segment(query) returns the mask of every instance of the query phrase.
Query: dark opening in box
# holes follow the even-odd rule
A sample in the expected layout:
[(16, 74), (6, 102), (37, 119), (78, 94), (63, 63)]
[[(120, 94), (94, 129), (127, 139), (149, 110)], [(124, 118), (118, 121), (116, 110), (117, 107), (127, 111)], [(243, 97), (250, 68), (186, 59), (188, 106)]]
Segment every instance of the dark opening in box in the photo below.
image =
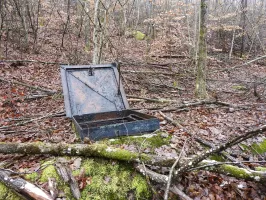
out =
[(122, 111), (117, 111), (101, 113), (92, 114), (88, 114), (80, 116), (73, 116), (73, 120), (80, 135), (82, 139), (87, 137), (93, 140), (98, 140), (104, 138), (111, 138), (120, 136), (131, 135), (138, 135), (144, 132), (149, 132), (149, 131), (158, 129), (158, 119), (154, 117), (145, 114), (130, 110), (126, 110)]

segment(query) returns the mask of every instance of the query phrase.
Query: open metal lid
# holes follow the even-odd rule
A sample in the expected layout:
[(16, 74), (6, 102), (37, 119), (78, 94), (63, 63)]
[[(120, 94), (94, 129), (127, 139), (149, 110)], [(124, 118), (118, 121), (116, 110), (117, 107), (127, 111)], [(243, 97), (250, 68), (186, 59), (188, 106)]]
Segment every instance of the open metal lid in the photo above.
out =
[(76, 115), (80, 115), (94, 113), (106, 112), (115, 111), (119, 111), (124, 110), (129, 108), (128, 104), (121, 82), (116, 65), (117, 64), (105, 64), (101, 65), (80, 65), (76, 66), (64, 65), (61, 66), (61, 75), (63, 88), (65, 108), (67, 117), (71, 117)]

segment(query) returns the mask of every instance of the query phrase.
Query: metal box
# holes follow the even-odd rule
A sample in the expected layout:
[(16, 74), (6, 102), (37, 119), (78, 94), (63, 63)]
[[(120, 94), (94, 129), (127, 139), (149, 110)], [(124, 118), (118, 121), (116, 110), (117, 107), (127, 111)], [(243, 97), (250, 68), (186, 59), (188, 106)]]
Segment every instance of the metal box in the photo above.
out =
[(145, 132), (153, 131), (159, 128), (159, 121), (157, 118), (145, 114), (130, 110), (128, 104), (121, 82), (116, 65), (117, 64), (106, 64), (102, 65), (71, 66), (67, 65), (61, 66), (61, 74), (63, 89), (66, 112), (67, 117), (71, 117), (82, 140), (86, 137), (92, 140), (97, 140), (105, 138), (111, 138), (119, 136), (134, 135), (138, 135)]

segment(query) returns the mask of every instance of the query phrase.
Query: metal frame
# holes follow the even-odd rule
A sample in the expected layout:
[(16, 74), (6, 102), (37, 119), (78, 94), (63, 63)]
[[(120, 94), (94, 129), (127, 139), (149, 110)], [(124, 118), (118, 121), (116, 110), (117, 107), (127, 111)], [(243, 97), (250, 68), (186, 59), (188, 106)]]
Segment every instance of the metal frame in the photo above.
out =
[[(111, 68), (114, 72), (115, 77), (118, 87), (120, 87), (120, 91), (122, 99), (125, 109), (129, 109), (128, 101), (127, 100), (123, 87), (121, 83), (121, 79), (119, 78), (119, 74), (115, 63), (111, 63), (112, 64), (89, 65), (79, 65), (75, 66), (67, 65), (61, 65), (61, 74), (63, 89), (64, 99), (66, 112), (66, 116), (69, 117), (74, 117), (72, 116), (76, 114), (73, 114), (71, 108), (71, 104), (68, 85), (67, 76), (68, 70), (78, 69), (85, 70), (83, 69), (100, 68)], [(120, 80), (120, 85), (119, 83)]]

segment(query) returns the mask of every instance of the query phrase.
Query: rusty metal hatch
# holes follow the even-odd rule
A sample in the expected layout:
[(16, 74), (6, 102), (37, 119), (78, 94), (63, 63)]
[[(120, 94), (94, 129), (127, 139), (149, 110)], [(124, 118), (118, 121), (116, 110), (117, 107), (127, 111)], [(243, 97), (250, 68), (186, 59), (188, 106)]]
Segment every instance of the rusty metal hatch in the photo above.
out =
[(159, 128), (159, 121), (157, 118), (145, 114), (130, 110), (128, 104), (121, 82), (116, 65), (117, 64), (106, 64), (102, 65), (71, 66), (67, 65), (61, 66), (61, 73), (66, 113), (67, 117), (71, 117), (75, 124), (76, 128), (80, 135), (81, 139), (88, 138), (92, 140), (98, 140), (104, 138), (110, 138), (127, 135), (138, 135), (144, 132), (154, 131)]

